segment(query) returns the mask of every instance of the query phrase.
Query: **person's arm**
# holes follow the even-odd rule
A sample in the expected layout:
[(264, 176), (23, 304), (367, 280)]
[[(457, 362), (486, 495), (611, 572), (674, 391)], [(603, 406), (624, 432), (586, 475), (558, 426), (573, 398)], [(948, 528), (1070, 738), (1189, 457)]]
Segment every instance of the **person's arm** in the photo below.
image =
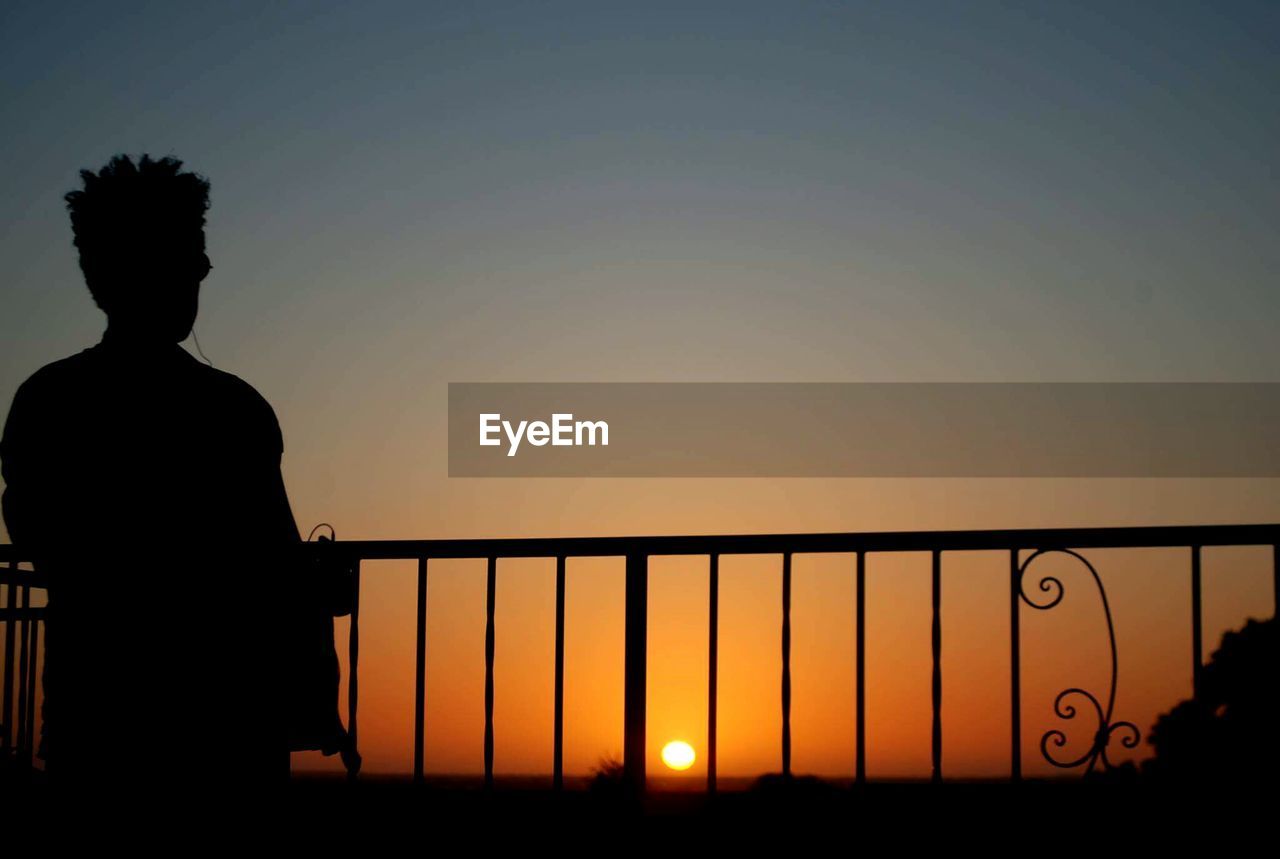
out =
[(281, 429), (274, 410), (264, 399), (262, 403), (267, 413), (267, 427), (266, 434), (269, 453), (269, 465), (263, 502), (267, 519), (265, 530), (272, 542), (278, 541), (289, 546), (303, 541), (294, 516), (283, 479), (282, 466), (283, 442)]
[(29, 380), (20, 386), (14, 396), (0, 441), (0, 476), (4, 478), (5, 486), (0, 505), (11, 542), (35, 553), (48, 545), (50, 516), (47, 482), (39, 477), (41, 440), (46, 436), (36, 426), (40, 412), (38, 393)]
[[(295, 583), (300, 589), (294, 596), (317, 607), (326, 617), (350, 614), (353, 604), (352, 586), (354, 582), (351, 561), (336, 553), (332, 547), (326, 549), (313, 543), (307, 546), (320, 554), (305, 554), (310, 560), (291, 568), (302, 572), (303, 578)], [(264, 501), (264, 507), (270, 543), (288, 554), (290, 547), (296, 548), (304, 542), (297, 526), (283, 481), (282, 466), (283, 439), (278, 420), (272, 408), (262, 398), (261, 403), (269, 418), (266, 422), (270, 464)]]

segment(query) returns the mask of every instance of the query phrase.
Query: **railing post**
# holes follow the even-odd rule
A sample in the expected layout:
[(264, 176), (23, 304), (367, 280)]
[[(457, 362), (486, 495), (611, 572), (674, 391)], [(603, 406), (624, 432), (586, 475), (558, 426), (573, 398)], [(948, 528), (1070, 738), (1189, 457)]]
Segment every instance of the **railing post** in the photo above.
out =
[(856, 555), (856, 601), (855, 624), (856, 648), (856, 704), (856, 726), (855, 749), (856, 759), (855, 780), (858, 785), (865, 784), (866, 778), (865, 753), (866, 721), (865, 715), (866, 707), (865, 682), (866, 678), (865, 641), (865, 581), (866, 575), (865, 552), (859, 550)]
[(30, 590), (28, 585), (24, 584), (19, 588), (19, 608), (23, 611), (19, 629), (18, 682), (18, 713), (16, 729), (17, 748), (20, 756), (24, 761), (29, 759), (25, 741), (28, 703), (28, 683), (27, 676), (30, 669), (29, 660), (29, 640), (30, 620), (27, 612), (30, 602)]
[(784, 778), (791, 776), (791, 627), (790, 623), (792, 580), (792, 556), (790, 552), (785, 552), (783, 557), (782, 580), (782, 627), (781, 631), (782, 661), (781, 695), (782, 715), (782, 733), (781, 742), (782, 774)]
[(493, 789), (494, 726), (493, 722), (494, 702), (495, 611), (496, 581), (496, 557), (490, 555), (488, 559), (487, 576), (485, 651), (485, 721), (483, 746), (484, 766), (484, 785), (486, 789)]
[(932, 554), (932, 626), (931, 630), (932, 652), (932, 781), (939, 782), (942, 778), (942, 738), (941, 715), (942, 698), (940, 606), (941, 592), (940, 576), (941, 570), (941, 552), (935, 549)]
[[(348, 734), (352, 749), (358, 748), (357, 735), (358, 687), (359, 622), (360, 584), (360, 568), (361, 562), (358, 557), (354, 562), (348, 648)], [(357, 771), (349, 771), (347, 780), (355, 780)]]
[(1193, 697), (1198, 699), (1201, 691), (1203, 659), (1202, 630), (1201, 573), (1201, 547), (1197, 545), (1191, 547), (1192, 624), (1193, 676)]
[(1011, 707), (1011, 779), (1016, 782), (1022, 779), (1021, 738), (1020, 661), (1020, 620), (1021, 580), (1019, 562), (1019, 550), (1015, 548), (1010, 551), (1010, 633)]
[(635, 797), (643, 796), (646, 779), (646, 725), (648, 557), (644, 554), (633, 553), (626, 556), (624, 658), (624, 779)]
[(28, 673), (28, 689), (27, 696), (29, 703), (26, 725), (21, 728), (25, 731), (24, 758), (24, 765), (30, 767), (33, 762), (33, 755), (36, 747), (35, 732), (35, 723), (37, 708), (35, 703), (37, 679), (37, 663), (39, 647), (39, 638), (40, 618), (33, 617), (31, 621), (30, 634), (31, 638), (30, 655), (30, 665)]
[(427, 585), (427, 558), (419, 556), (417, 572), (417, 605), (415, 650), (416, 656), (415, 685), (414, 758), (413, 782), (420, 784), (424, 781), (424, 738), (425, 692), (426, 607)]
[[(11, 611), (5, 619), (5, 653), (3, 671), (3, 705), (4, 711), (0, 720), (2, 750), (6, 755), (12, 750), (13, 738), (12, 734), (15, 630), (14, 615)], [(15, 610), (15, 594), (18, 564), (15, 560), (8, 564), (9, 580), (5, 587), (6, 594), (5, 605), (6, 610)]]
[(708, 713), (707, 774), (707, 789), (709, 793), (715, 793), (717, 788), (717, 749), (718, 649), (719, 558), (719, 554), (713, 552), (709, 559), (709, 620)]
[(563, 708), (564, 686), (564, 657), (566, 558), (562, 555), (556, 557), (555, 637), (554, 654), (555, 662), (553, 732), (553, 788), (560, 791), (563, 787)]

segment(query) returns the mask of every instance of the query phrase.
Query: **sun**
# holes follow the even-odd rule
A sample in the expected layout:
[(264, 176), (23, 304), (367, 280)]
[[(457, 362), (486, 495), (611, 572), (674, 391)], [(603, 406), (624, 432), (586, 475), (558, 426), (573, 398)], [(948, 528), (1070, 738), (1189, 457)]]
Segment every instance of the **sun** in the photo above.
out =
[(692, 766), (696, 757), (695, 752), (691, 745), (683, 741), (674, 740), (667, 743), (663, 748), (661, 754), (662, 760), (670, 769), (680, 771), (686, 770)]

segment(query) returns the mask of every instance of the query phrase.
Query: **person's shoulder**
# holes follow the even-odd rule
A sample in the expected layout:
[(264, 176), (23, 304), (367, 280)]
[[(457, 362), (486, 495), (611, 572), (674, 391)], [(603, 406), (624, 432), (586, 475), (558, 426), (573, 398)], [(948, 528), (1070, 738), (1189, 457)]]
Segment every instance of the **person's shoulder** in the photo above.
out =
[(266, 398), (249, 382), (236, 374), (201, 363), (196, 362), (196, 372), (202, 374), (210, 388), (216, 391), (224, 407), (235, 413), (244, 415), (260, 425), (263, 431), (270, 437), (273, 446), (281, 445), (281, 432), (277, 416), (274, 409)]
[(85, 391), (93, 390), (95, 383), (92, 370), (94, 359), (89, 348), (80, 352), (48, 363), (38, 368), (19, 384), (11, 398), (0, 437), (0, 458), (6, 458), (12, 454), (15, 445), (38, 445), (47, 440), (48, 433), (60, 424), (68, 403), (78, 400)]
[(82, 379), (94, 368), (96, 355), (93, 347), (87, 347), (78, 352), (45, 364), (29, 375), (19, 387), (22, 390), (32, 391), (60, 385)]
[(93, 372), (96, 363), (93, 348), (89, 347), (71, 355), (46, 363), (30, 374), (16, 389), (10, 410), (35, 408), (45, 402), (56, 402), (79, 387), (92, 384)]
[(275, 420), (274, 410), (267, 399), (249, 382), (236, 374), (197, 362), (197, 372), (202, 373), (210, 386), (215, 388), (235, 405), (245, 409), (260, 412)]
[(204, 377), (206, 384), (219, 390), (223, 395), (235, 398), (245, 403), (250, 404), (269, 407), (269, 403), (251, 383), (234, 373), (198, 362), (194, 362), (195, 372), (200, 374)]

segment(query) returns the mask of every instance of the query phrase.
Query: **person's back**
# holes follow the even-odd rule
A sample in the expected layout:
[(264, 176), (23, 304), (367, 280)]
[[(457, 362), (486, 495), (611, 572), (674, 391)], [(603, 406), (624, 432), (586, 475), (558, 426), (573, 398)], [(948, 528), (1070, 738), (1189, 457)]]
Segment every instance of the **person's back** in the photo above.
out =
[(280, 475), (281, 433), (272, 408), (247, 382), (194, 360), (179, 344), (194, 323), (198, 285), (209, 269), (202, 245), (207, 185), (170, 158), (157, 163), (144, 158), (137, 168), (116, 158), (100, 177), (86, 176), (86, 190), (68, 196), (85, 276), (109, 323), (101, 343), (39, 369), (17, 390), (0, 444), (4, 481), (3, 514), (13, 542), (40, 556), (50, 581), (45, 654), (42, 749), (51, 779), (71, 783), (258, 782), (287, 775), (288, 749), (284, 733), (280, 651), (287, 550), (300, 541)]

